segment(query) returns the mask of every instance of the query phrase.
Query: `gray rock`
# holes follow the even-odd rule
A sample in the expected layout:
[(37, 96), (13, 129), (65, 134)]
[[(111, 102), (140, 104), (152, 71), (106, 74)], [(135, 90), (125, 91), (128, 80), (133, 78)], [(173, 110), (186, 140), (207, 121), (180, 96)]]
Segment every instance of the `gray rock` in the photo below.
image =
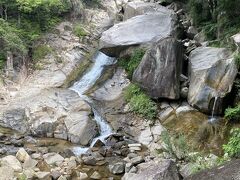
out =
[(225, 164), (212, 169), (207, 169), (205, 170), (190, 176), (184, 179), (189, 180), (226, 180), (232, 179), (234, 180), (238, 180), (240, 177), (239, 167), (240, 165), (240, 161), (239, 159), (237, 160), (232, 160), (232, 161)]
[(187, 34), (190, 39), (193, 39), (194, 37), (198, 32), (198, 31), (195, 27), (191, 26), (190, 26), (187, 31)]
[(25, 113), (25, 109), (20, 107), (18, 108), (12, 108), (14, 109), (7, 108), (10, 109), (6, 111), (1, 113), (0, 111), (0, 125), (3, 127), (9, 128), (17, 131), (21, 133), (25, 133), (29, 130), (29, 126), (27, 122), (27, 118)]
[(125, 172), (128, 173), (133, 166), (133, 164), (131, 163), (126, 163), (125, 168)]
[(88, 177), (87, 173), (81, 173), (80, 171), (79, 178), (80, 180), (84, 180), (88, 179)]
[(49, 154), (44, 154), (43, 157), (46, 163), (50, 165), (52, 165), (56, 163), (60, 163), (64, 161), (64, 158), (60, 155), (56, 153), (47, 153)]
[(93, 156), (86, 156), (82, 157), (82, 159), (84, 163), (84, 164), (88, 165), (92, 165), (92, 166), (96, 165), (97, 161), (95, 157)]
[(239, 52), (240, 50), (240, 33), (236, 34), (231, 37), (231, 39), (234, 45), (237, 49)]
[(24, 162), (25, 160), (29, 158), (29, 154), (26, 152), (24, 148), (20, 148), (17, 153), (16, 156), (16, 157), (20, 162)]
[(126, 20), (138, 15), (140, 15), (151, 12), (151, 13), (156, 12), (163, 13), (171, 13), (169, 9), (160, 5), (156, 4), (158, 3), (153, 3), (138, 1), (134, 1), (126, 4), (124, 8), (124, 18), (122, 19)]
[(226, 49), (222, 48), (201, 47), (194, 50), (190, 55), (189, 60), (190, 84), (188, 96), (188, 100), (189, 104), (197, 108), (201, 111), (207, 113), (212, 113), (213, 108), (215, 99), (217, 96), (215, 109), (213, 114), (219, 114), (223, 111), (222, 102), (223, 98), (231, 91), (232, 87), (234, 81), (238, 71), (234, 59), (230, 56), (230, 52)]
[(29, 156), (28, 159), (27, 157), (23, 164), (23, 168), (26, 169), (33, 169), (38, 163), (39, 162), (33, 159)]
[(134, 165), (129, 171), (129, 173), (137, 173), (137, 169)]
[(116, 162), (118, 163), (110, 164), (109, 167), (109, 171), (113, 174), (120, 174), (124, 173), (125, 169), (125, 163), (123, 162)]
[(137, 16), (115, 25), (111, 28), (103, 33), (99, 43), (100, 50), (106, 54), (110, 56), (118, 56), (122, 50), (126, 49), (131, 46), (139, 45), (144, 44), (151, 43), (163, 38), (171, 36), (177, 36), (177, 17), (172, 11), (171, 13), (163, 14), (162, 13), (146, 14)]
[(136, 174), (132, 173), (126, 173), (122, 179), (123, 180), (147, 180), (178, 180), (180, 179), (179, 176), (177, 169), (177, 168), (174, 162), (169, 160), (166, 160), (159, 163), (153, 163), (150, 165), (145, 165), (143, 170), (142, 170)]
[(149, 51), (147, 51), (138, 67), (135, 71), (133, 75), (133, 81), (139, 84), (140, 87), (144, 90), (153, 98), (161, 98), (178, 99), (180, 96), (180, 81), (181, 69), (183, 53), (181, 44), (173, 38), (167, 38), (157, 42)]
[(137, 165), (143, 162), (144, 162), (144, 160), (142, 156), (138, 156), (138, 157), (133, 158), (130, 160), (133, 165)]

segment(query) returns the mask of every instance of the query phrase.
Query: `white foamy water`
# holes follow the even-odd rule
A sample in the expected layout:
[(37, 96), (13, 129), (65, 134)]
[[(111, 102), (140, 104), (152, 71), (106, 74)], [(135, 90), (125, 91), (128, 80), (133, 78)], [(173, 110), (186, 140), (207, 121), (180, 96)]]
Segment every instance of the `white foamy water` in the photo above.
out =
[[(105, 66), (114, 64), (115, 63), (115, 59), (107, 56), (103, 53), (99, 52), (95, 59), (95, 61), (93, 65), (89, 71), (78, 81), (73, 85), (70, 89), (78, 93), (80, 97), (82, 97), (85, 101), (89, 103), (89, 104), (92, 108), (94, 115), (94, 119), (98, 125), (99, 127), (99, 131), (100, 135), (98, 137), (94, 138), (90, 146), (91, 147), (93, 146), (98, 139), (104, 142), (104, 139), (108, 136), (112, 134), (112, 130), (108, 123), (105, 121), (93, 106), (92, 104), (92, 100), (83, 93), (85, 93), (91, 88), (92, 88), (98, 79), (99, 79), (103, 72)], [(90, 148), (88, 147), (75, 147), (74, 146), (73, 151), (76, 155), (79, 155), (85, 153)]]

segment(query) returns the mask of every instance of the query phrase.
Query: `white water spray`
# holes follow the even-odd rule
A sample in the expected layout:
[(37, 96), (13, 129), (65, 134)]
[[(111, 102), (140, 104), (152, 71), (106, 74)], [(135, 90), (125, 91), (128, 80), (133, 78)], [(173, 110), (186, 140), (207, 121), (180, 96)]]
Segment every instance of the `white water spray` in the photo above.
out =
[[(94, 65), (92, 67), (82, 78), (73, 85), (70, 89), (78, 93), (80, 97), (82, 97), (85, 101), (89, 103), (89, 104), (92, 108), (94, 115), (94, 119), (98, 125), (100, 129), (100, 135), (94, 139), (93, 140), (90, 146), (91, 148), (94, 144), (98, 140), (104, 141), (105, 138), (111, 134), (112, 134), (112, 130), (108, 123), (104, 120), (94, 107), (93, 108), (92, 100), (83, 93), (85, 93), (91, 88), (93, 87), (96, 82), (100, 77), (101, 76), (105, 66), (114, 64), (115, 63), (115, 59), (107, 56), (103, 53), (99, 52), (95, 59)], [(74, 146), (73, 151), (76, 155), (79, 155), (84, 153), (90, 148), (88, 147), (75, 147)]]

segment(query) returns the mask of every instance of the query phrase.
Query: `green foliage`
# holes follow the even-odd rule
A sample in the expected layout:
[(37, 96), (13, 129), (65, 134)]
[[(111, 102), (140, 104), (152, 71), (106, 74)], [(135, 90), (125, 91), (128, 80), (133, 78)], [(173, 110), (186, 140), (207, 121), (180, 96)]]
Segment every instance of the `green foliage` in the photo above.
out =
[(240, 128), (235, 128), (230, 131), (230, 138), (228, 142), (228, 143), (223, 145), (224, 152), (230, 156), (231, 157), (240, 157)]
[(150, 120), (156, 119), (157, 107), (156, 103), (152, 100), (143, 92), (140, 89), (137, 85), (131, 84), (125, 89), (124, 93), (124, 97), (127, 102), (129, 102), (130, 108), (130, 110), (140, 115), (141, 116)]
[(0, 18), (0, 41), (3, 42), (3, 48), (5, 52), (8, 51), (18, 51), (24, 54), (25, 52), (26, 54), (26, 47), (24, 43), (20, 37), (19, 37), (18, 33), (19, 33), (17, 29), (16, 28), (12, 26), (4, 20)]
[(240, 21), (239, 17), (240, 13), (238, 6), (240, 4), (240, 0), (189, 0), (189, 8), (191, 16), (195, 25), (204, 30), (206, 36), (209, 40), (218, 39), (222, 42), (220, 46), (226, 46), (226, 39), (236, 33), (239, 32), (240, 28)]
[(5, 55), (2, 53), (0, 53), (0, 70), (3, 69), (6, 59)]
[(129, 79), (130, 78), (132, 78), (133, 73), (136, 68), (137, 68), (143, 57), (145, 53), (145, 51), (141, 49), (137, 49), (129, 59), (120, 59), (118, 62), (118, 64), (122, 67), (127, 71)]
[(124, 93), (124, 97), (127, 102), (130, 102), (131, 98), (134, 96), (138, 95), (142, 93), (140, 88), (136, 85), (135, 84), (131, 84), (125, 89)]
[(236, 64), (239, 69), (240, 65), (240, 53), (239, 53), (235, 55), (234, 58)]
[(80, 37), (88, 35), (87, 34), (87, 33), (80, 24), (76, 24), (78, 25), (75, 25), (73, 30), (74, 34), (80, 38)]
[(229, 120), (240, 120), (240, 105), (237, 106), (233, 108), (227, 108), (225, 111), (225, 118), (227, 118)]
[(33, 53), (33, 59), (34, 61), (38, 61), (42, 59), (47, 55), (53, 52), (52, 48), (48, 46), (44, 45), (41, 45), (37, 47), (36, 48)]
[(163, 131), (161, 135), (163, 141), (165, 145), (165, 150), (173, 157), (178, 158), (176, 159), (181, 158), (186, 160), (188, 159), (188, 155), (190, 151), (190, 148), (187, 143), (186, 137), (182, 134), (170, 134), (169, 132), (165, 131)]

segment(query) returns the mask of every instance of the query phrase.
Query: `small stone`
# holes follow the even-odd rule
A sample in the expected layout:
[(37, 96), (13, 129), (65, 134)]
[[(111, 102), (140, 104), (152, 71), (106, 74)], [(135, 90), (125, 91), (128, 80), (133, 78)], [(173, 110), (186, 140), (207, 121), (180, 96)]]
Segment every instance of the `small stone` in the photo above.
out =
[(128, 173), (133, 166), (133, 164), (131, 163), (126, 163), (125, 168), (125, 172)]
[(64, 158), (60, 155), (56, 153), (50, 153), (43, 155), (43, 157), (46, 163), (50, 165), (52, 165), (58, 163), (62, 163), (64, 160)]
[(141, 147), (143, 146), (139, 143), (135, 143), (137, 144), (128, 144), (128, 147)]
[(129, 173), (136, 173), (137, 171), (137, 169), (134, 165), (129, 171)]
[(28, 157), (29, 159), (29, 155), (24, 148), (20, 148), (17, 153), (16, 156), (16, 157), (19, 161), (23, 163)]
[(137, 156), (139, 157), (132, 158), (131, 161), (133, 165), (137, 165), (143, 162), (144, 162), (144, 160), (142, 156)]
[(61, 176), (61, 172), (60, 174), (59, 170), (54, 169), (53, 171), (52, 169), (51, 175), (54, 180), (59, 178)]
[(35, 175), (35, 177), (41, 180), (50, 180), (51, 179), (50, 176), (50, 172), (36, 172)]
[(141, 151), (141, 147), (130, 147), (130, 149), (129, 147), (130, 151)]
[(96, 165), (97, 162), (95, 157), (91, 156), (84, 156), (82, 159), (84, 163), (84, 164), (88, 165), (92, 165), (92, 166)]
[(89, 177), (92, 179), (96, 179), (97, 180), (102, 178), (100, 174), (96, 171)]
[(25, 175), (27, 179), (32, 179), (35, 173), (33, 169), (27, 169), (23, 170), (23, 172), (24, 176)]
[(117, 162), (117, 163), (110, 165), (109, 166), (109, 171), (113, 174), (120, 174), (124, 173), (125, 169), (125, 164), (122, 162)]
[(32, 159), (29, 155), (25, 161), (24, 160), (23, 168), (26, 169), (33, 169), (38, 163), (39, 162), (33, 159)]
[(93, 147), (103, 147), (105, 144), (99, 139), (94, 143)]
[(41, 158), (41, 154), (37, 153), (35, 153), (30, 156), (34, 159), (40, 160)]
[(80, 172), (79, 174), (79, 178), (80, 180), (84, 180), (88, 179), (88, 175), (85, 173)]

